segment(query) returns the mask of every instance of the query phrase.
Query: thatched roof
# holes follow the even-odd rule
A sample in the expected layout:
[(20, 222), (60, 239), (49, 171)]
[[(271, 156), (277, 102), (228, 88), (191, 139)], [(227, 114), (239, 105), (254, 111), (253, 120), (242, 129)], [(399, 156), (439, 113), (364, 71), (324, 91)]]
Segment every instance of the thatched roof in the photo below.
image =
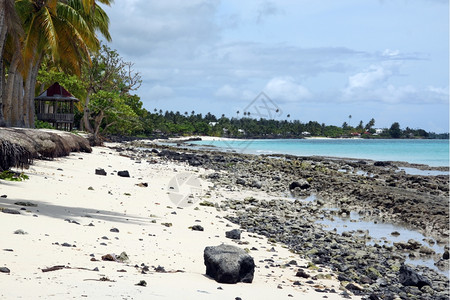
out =
[(66, 156), (71, 152), (86, 152), (90, 153), (92, 150), (87, 139), (71, 133), (54, 130), (11, 128), (0, 128), (0, 171), (8, 169), (12, 167), (22, 167), (30, 164), (32, 159), (51, 158)]

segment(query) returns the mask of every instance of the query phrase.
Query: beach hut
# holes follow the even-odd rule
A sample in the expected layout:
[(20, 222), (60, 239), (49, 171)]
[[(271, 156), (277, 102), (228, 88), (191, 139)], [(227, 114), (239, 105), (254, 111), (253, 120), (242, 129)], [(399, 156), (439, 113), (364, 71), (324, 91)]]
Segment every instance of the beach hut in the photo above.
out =
[(74, 115), (74, 103), (80, 101), (73, 96), (57, 82), (56, 82), (41, 94), (35, 98), (35, 102), (37, 119), (43, 121), (50, 123), (57, 129), (69, 130), (69, 131), (73, 129)]

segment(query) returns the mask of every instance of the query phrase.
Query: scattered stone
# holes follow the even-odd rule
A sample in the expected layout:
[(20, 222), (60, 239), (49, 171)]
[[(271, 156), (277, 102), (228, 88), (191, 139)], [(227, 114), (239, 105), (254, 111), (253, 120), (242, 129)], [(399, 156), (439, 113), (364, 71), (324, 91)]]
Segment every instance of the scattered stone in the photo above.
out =
[(126, 170), (122, 171), (118, 171), (117, 175), (120, 177), (130, 177), (130, 175), (128, 171)]
[(105, 255), (104, 255), (101, 257), (103, 261), (116, 261), (115, 255), (111, 254), (107, 254)]
[(407, 286), (415, 286), (419, 288), (419, 289), (426, 285), (430, 286), (432, 285), (430, 281), (426, 278), (418, 273), (410, 267), (403, 264), (400, 268), (399, 277), (399, 281), (402, 285)]
[(138, 281), (140, 282), (135, 285), (140, 286), (146, 287), (147, 285), (146, 281), (144, 280), (140, 280), (142, 281)]
[(397, 231), (395, 231), (390, 234), (393, 236), (400, 236), (400, 233)]
[(17, 229), (19, 230), (14, 231), (14, 234), (18, 234), (23, 235), (28, 234), (28, 233), (21, 229)]
[(308, 278), (310, 278), (310, 275), (306, 273), (304, 269), (299, 269), (296, 274), (295, 276), (307, 279)]
[(235, 283), (240, 282), (251, 283), (253, 279), (255, 266), (253, 258), (244, 250), (232, 245), (227, 245), (223, 244), (218, 246), (212, 246), (204, 248), (204, 261), (206, 268), (206, 274), (220, 283)]
[(111, 231), (109, 232), (112, 232), (119, 233), (119, 229), (115, 228), (113, 228), (109, 230)]
[(204, 231), (204, 228), (200, 225), (195, 225), (190, 228), (194, 231)]
[(9, 274), (10, 273), (10, 269), (6, 267), (0, 267), (0, 273), (4, 273)]
[(148, 187), (148, 183), (140, 183), (136, 184), (136, 186), (141, 187)]
[(156, 271), (154, 272), (162, 273), (166, 273), (166, 271), (164, 267), (159, 265), (157, 265), (159, 266), (154, 269)]
[(95, 171), (95, 175), (106, 176), (107, 174), (107, 173), (104, 169), (100, 168), (97, 168)]
[(29, 202), (17, 201), (19, 202), (15, 202), (14, 204), (20, 206), (32, 207), (36, 207), (39, 205)]
[(121, 262), (124, 262), (129, 260), (129, 258), (126, 252), (123, 251), (120, 255), (116, 257), (117, 260)]
[(443, 254), (442, 258), (445, 260), (449, 260), (449, 256), (450, 258), (449, 253), (449, 252), (447, 249)]
[(3, 211), (1, 212), (8, 214), (20, 214), (20, 211), (12, 209), (4, 208), (0, 210)]
[(241, 237), (241, 230), (237, 229), (235, 229), (225, 232), (225, 234), (226, 238), (239, 240)]
[(7, 195), (1, 195), (0, 197), (3, 198), (7, 198)]
[(295, 188), (299, 188), (303, 190), (306, 189), (307, 189), (311, 186), (310, 185), (308, 181), (304, 179), (300, 179), (299, 181), (295, 181), (290, 184), (289, 185), (289, 190), (294, 190)]

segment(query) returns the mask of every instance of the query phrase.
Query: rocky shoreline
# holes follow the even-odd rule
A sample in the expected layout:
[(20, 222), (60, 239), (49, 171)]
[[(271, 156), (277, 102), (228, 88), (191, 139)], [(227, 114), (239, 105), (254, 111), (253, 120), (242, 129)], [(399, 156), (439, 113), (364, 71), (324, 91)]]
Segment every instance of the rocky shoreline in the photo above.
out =
[[(271, 241), (284, 243), (294, 252), (313, 261), (310, 268), (322, 265), (331, 267), (338, 275), (342, 285), (356, 294), (367, 295), (367, 299), (449, 299), (449, 281), (447, 277), (426, 267), (409, 267), (404, 265), (406, 257), (435, 257), (440, 267), (448, 267), (449, 215), (449, 175), (431, 176), (409, 175), (399, 167), (422, 169), (426, 167), (404, 163), (316, 157), (301, 157), (285, 155), (275, 156), (261, 156), (231, 153), (223, 153), (135, 142), (118, 148), (130, 150), (137, 159), (150, 159), (154, 156), (212, 170), (206, 179), (214, 183), (216, 191), (221, 189), (230, 191), (251, 190), (262, 192), (265, 196), (260, 198), (230, 199), (214, 204), (218, 210), (226, 211), (230, 221), (240, 225), (242, 229), (267, 236)], [(445, 253), (438, 253), (417, 241), (411, 240), (404, 243), (385, 244), (368, 236), (364, 229), (340, 233), (325, 229), (316, 221), (322, 218), (344, 217), (357, 212), (362, 218), (405, 225), (435, 239), (438, 244), (445, 245)], [(314, 200), (306, 203), (300, 200), (282, 200), (292, 194), (298, 197), (314, 196)], [(331, 206), (336, 209), (325, 209)]]

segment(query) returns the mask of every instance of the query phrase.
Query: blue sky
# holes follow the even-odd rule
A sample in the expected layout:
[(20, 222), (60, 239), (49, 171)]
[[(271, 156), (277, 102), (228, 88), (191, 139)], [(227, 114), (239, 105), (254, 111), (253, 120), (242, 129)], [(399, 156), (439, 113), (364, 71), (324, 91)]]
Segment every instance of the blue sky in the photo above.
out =
[(388, 127), (397, 120), (402, 127), (421, 128), (437, 132), (449, 132), (449, 0), (279, 0), (275, 1), (255, 0), (189, 0), (118, 0), (109, 8), (105, 8), (111, 20), (112, 48), (117, 50), (126, 60), (135, 63), (135, 69), (142, 74), (143, 84), (137, 92), (147, 110), (159, 109), (185, 112), (210, 113), (235, 117), (259, 101), (258, 95), (263, 92), (280, 111), (272, 118), (285, 119), (289, 113), (291, 118), (306, 122), (311, 120), (340, 126), (345, 120), (355, 127), (361, 119), (365, 124), (373, 117), (376, 121), (376, 127)]

